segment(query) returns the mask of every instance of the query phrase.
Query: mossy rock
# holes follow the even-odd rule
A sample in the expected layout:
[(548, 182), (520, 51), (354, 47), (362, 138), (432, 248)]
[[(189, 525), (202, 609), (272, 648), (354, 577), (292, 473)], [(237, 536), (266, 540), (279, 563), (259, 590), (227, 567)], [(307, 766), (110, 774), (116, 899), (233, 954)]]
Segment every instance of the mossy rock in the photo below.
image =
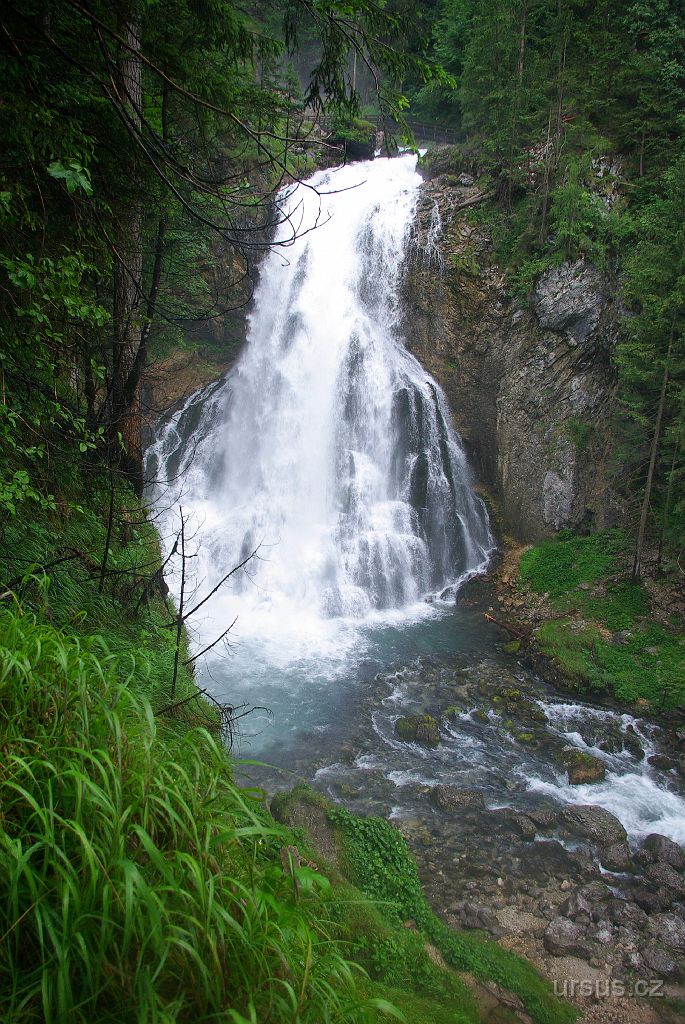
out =
[(424, 747), (435, 748), (439, 746), (440, 738), (439, 724), (435, 718), (427, 714), (413, 715), (399, 718), (395, 724), (395, 730), (400, 739), (406, 742), (414, 742)]
[(536, 704), (532, 701), (525, 700), (520, 703), (517, 708), (518, 713), (521, 717), (536, 723), (545, 724), (547, 721), (547, 716), (543, 710)]
[(360, 793), (358, 788), (348, 783), (343, 782), (338, 785), (338, 792), (343, 798), (352, 799), (359, 797)]
[(562, 752), (562, 759), (567, 772), (569, 783), (573, 785), (580, 785), (600, 781), (605, 778), (606, 770), (603, 762), (592, 755), (580, 750)]
[(482, 709), (475, 709), (471, 714), (471, 718), (481, 723), (486, 724), (489, 722), (489, 717), (487, 713)]
[(513, 640), (504, 644), (503, 647), (504, 652), (510, 654), (516, 654), (520, 651), (521, 645), (521, 640)]
[(305, 784), (299, 784), (290, 791), (277, 793), (272, 799), (270, 809), (275, 820), (292, 828), (304, 830), (313, 850), (327, 862), (335, 867), (340, 867), (341, 839), (338, 831), (329, 821), (330, 802), (321, 794), (315, 791)]
[(532, 747), (538, 747), (538, 741), (533, 733), (525, 731), (515, 733), (516, 740), (520, 743)]
[(443, 714), (445, 717), (454, 720), (459, 717), (463, 710), (463, 708), (457, 705), (450, 705), (444, 709)]

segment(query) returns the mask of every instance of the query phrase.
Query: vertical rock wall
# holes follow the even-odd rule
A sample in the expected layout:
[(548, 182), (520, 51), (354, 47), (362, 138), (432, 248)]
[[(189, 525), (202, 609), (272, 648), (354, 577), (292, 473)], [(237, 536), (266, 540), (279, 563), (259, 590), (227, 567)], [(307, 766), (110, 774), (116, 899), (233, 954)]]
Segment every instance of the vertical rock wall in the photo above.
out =
[(615, 380), (610, 355), (618, 337), (619, 319), (614, 282), (584, 261), (563, 264), (544, 273), (528, 303), (509, 297), (503, 275), (495, 263), (487, 233), (468, 224), (468, 210), (483, 199), (466, 175), (459, 186), (440, 178), (427, 182), (415, 225), (415, 245), (406, 280), (405, 327), (408, 346), (446, 390), (457, 427), (466, 442), (477, 476), (501, 505), (505, 528), (522, 540), (536, 540), (564, 527), (599, 528), (616, 523), (622, 513), (610, 487), (612, 475), (610, 421), (614, 413)]

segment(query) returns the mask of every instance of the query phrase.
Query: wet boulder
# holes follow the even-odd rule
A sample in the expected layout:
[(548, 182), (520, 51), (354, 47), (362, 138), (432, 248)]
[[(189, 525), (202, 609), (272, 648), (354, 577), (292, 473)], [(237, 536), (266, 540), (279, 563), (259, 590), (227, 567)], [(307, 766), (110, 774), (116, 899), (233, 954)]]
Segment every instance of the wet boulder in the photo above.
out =
[(483, 795), (480, 791), (463, 788), (453, 785), (438, 785), (431, 788), (430, 795), (431, 802), (441, 810), (451, 812), (475, 809), (484, 809), (484, 800)]
[(553, 828), (558, 824), (559, 818), (559, 813), (556, 809), (544, 807), (531, 809), (526, 812), (527, 816), (533, 821), (538, 828), (547, 830)]
[(638, 760), (643, 760), (645, 756), (645, 752), (642, 744), (634, 726), (629, 725), (624, 736), (623, 741), (624, 749), (630, 753), (634, 757)]
[(677, 761), (665, 754), (652, 754), (646, 759), (650, 765), (658, 770), (665, 771), (675, 770), (679, 767)]
[(685, 871), (685, 852), (682, 847), (667, 837), (659, 834), (654, 833), (647, 836), (640, 851), (652, 862), (664, 862), (677, 871)]
[(439, 746), (440, 738), (439, 723), (430, 715), (425, 714), (421, 715), (414, 715), (398, 718), (395, 724), (395, 730), (400, 739), (406, 742), (414, 742), (424, 747), (435, 748)]
[(624, 873), (634, 871), (634, 865), (630, 848), (626, 842), (618, 842), (603, 848), (600, 852), (600, 858), (603, 868), (612, 872)]
[(534, 840), (536, 835), (536, 827), (531, 818), (524, 814), (515, 813), (511, 815), (510, 822), (514, 831), (524, 839), (530, 841)]
[(649, 866), (645, 872), (645, 877), (656, 886), (665, 888), (679, 897), (685, 896), (685, 879), (682, 874), (678, 872), (666, 862), (660, 861)]
[(562, 759), (567, 772), (569, 783), (573, 785), (580, 785), (604, 780), (606, 772), (604, 763), (598, 758), (584, 751), (573, 748), (562, 752)]
[(615, 843), (624, 842), (627, 838), (627, 832), (617, 817), (601, 806), (591, 805), (570, 805), (563, 810), (563, 820), (567, 827), (574, 832), (581, 835), (603, 847), (607, 847)]

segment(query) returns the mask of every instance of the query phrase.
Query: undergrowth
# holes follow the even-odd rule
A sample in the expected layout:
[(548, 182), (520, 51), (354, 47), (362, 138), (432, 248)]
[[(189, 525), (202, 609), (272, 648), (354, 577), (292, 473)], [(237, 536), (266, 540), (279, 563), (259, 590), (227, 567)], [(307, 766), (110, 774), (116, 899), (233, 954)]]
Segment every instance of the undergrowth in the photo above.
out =
[(571, 1006), (558, 998), (530, 964), (484, 936), (452, 930), (436, 916), (425, 897), (418, 874), (416, 862), (402, 835), (386, 819), (358, 816), (330, 803), (322, 794), (301, 783), (288, 792), (278, 793), (270, 806), (279, 822), (306, 821), (310, 836), (303, 839), (330, 851), (332, 845), (338, 848), (335, 867), (329, 868), (339, 892), (349, 892), (342, 906), (344, 926), (351, 955), (362, 964), (375, 986), (366, 990), (383, 992), (397, 1004), (412, 1024), (476, 1024), (480, 1020), (479, 1007), (463, 975), (463, 971), (484, 982), (493, 982), (518, 995), (536, 1024), (569, 1024), (577, 1016)]
[[(105, 635), (109, 652), (132, 658), (142, 669), (134, 674), (136, 687), (158, 708), (168, 702), (174, 661), (174, 631), (168, 627), (174, 609), (165, 605), (158, 587), (143, 595), (145, 581), (150, 579), (161, 564), (159, 536), (130, 488), (118, 485), (115, 496), (114, 527), (110, 534), (105, 576), (101, 583), (100, 572), (108, 537), (106, 523), (110, 495), (105, 475), (97, 475), (63, 486), (56, 510), (44, 510), (29, 518), (6, 519), (0, 535), (0, 577), (4, 587), (16, 594), (24, 607), (77, 638)], [(195, 689), (191, 673), (181, 665), (177, 688), (177, 700), (189, 696)]]
[(518, 995), (537, 1024), (561, 1024), (575, 1020), (575, 1014), (571, 1007), (554, 996), (550, 985), (542, 980), (531, 965), (489, 940), (470, 933), (454, 931), (441, 922), (430, 907), (421, 886), (415, 862), (402, 835), (384, 819), (358, 817), (343, 809), (337, 808), (329, 810), (329, 820), (341, 831), (343, 856), (352, 881), (369, 897), (382, 905), (384, 917), (402, 927), (408, 922), (416, 927), (418, 934), (405, 929), (408, 939), (393, 937), (375, 953), (376, 961), (380, 958), (383, 978), (392, 983), (397, 971), (408, 973), (405, 961), (413, 956), (416, 971), (425, 969), (415, 947), (425, 946), (426, 940), (436, 946), (449, 968), (471, 972), (477, 979), (494, 981)]
[(625, 536), (617, 529), (586, 536), (577, 536), (564, 532), (525, 552), (520, 565), (520, 581), (536, 592), (546, 594), (559, 617), (543, 624), (536, 633), (539, 649), (557, 663), (566, 679), (578, 688), (608, 693), (622, 701), (647, 701), (654, 710), (668, 710), (685, 706), (685, 635), (651, 618), (649, 598), (643, 584), (631, 582), (628, 574)]
[(283, 869), (279, 853), (290, 837), (268, 817), (260, 801), (232, 784), (226, 752), (204, 729), (180, 733), (161, 727), (134, 684), (141, 666), (109, 651), (102, 639), (80, 641), (16, 609), (0, 610), (0, 708), (3, 754), (0, 776), (0, 1000), (4, 1019), (12, 1022), (233, 1021), (349, 1022), (371, 1020), (386, 1003), (361, 998), (352, 965), (341, 953), (329, 881), (309, 868)]

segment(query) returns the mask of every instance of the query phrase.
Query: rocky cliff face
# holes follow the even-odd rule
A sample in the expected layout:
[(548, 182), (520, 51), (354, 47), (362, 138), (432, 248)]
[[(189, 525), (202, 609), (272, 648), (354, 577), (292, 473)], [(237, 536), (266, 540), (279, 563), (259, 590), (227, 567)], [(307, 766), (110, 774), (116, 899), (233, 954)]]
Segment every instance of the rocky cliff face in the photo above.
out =
[(587, 262), (565, 263), (548, 271), (539, 279), (530, 302), (511, 299), (494, 259), (487, 233), (468, 224), (468, 210), (484, 198), (465, 174), (457, 184), (440, 177), (426, 183), (415, 226), (415, 244), (406, 279), (405, 330), (408, 346), (446, 390), (456, 423), (468, 447), (477, 476), (501, 505), (505, 528), (523, 540), (536, 540), (564, 527), (606, 527), (618, 519), (621, 512), (611, 491), (609, 419), (613, 411), (615, 383), (609, 355), (618, 337), (619, 314), (614, 284)]

